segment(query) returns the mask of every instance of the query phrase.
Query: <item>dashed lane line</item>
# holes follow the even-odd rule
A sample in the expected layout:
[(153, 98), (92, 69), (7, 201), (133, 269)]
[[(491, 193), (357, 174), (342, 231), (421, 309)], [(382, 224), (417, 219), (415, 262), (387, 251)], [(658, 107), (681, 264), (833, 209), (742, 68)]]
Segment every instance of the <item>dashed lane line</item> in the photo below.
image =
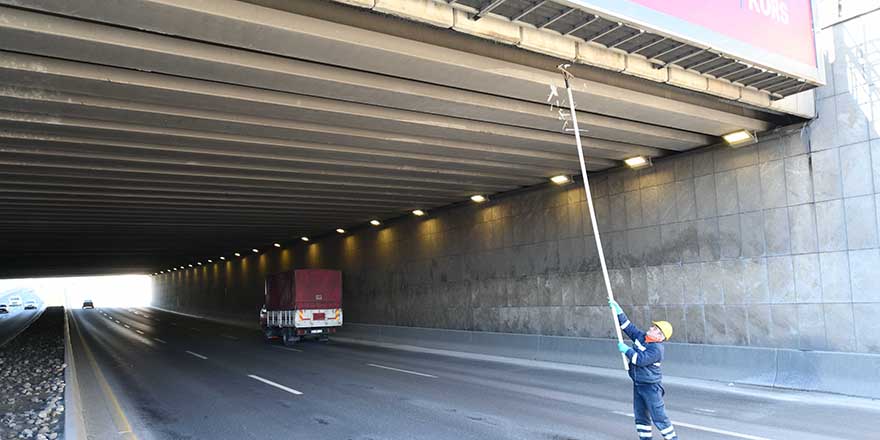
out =
[(377, 368), (395, 371), (414, 375), (431, 378), (437, 378), (438, 376), (407, 370), (374, 364), (369, 363), (365, 365)]
[(167, 342), (159, 338), (155, 338), (155, 336), (153, 339), (158, 342), (165, 344), (167, 344)]
[[(714, 428), (677, 421), (671, 422), (675, 426), (679, 426), (701, 431), (713, 433), (748, 440), (771, 440), (769, 438), (740, 433)], [(632, 413), (628, 413), (616, 411), (612, 411), (615, 414), (631, 417), (635, 417)]]
[(206, 360), (209, 358), (205, 356), (191, 351), (186, 350), (188, 351), (185, 352), (193, 356), (201, 359)]
[(303, 393), (294, 389), (285, 386), (263, 378), (255, 375), (247, 375), (251, 378), (266, 384), (282, 390), (290, 393), (296, 395), (302, 395)]
[(239, 338), (234, 336), (223, 334), (221, 336), (227, 339), (234, 340), (239, 340)]
[(275, 348), (289, 351), (298, 352), (303, 352), (303, 350), (287, 347), (277, 346)]

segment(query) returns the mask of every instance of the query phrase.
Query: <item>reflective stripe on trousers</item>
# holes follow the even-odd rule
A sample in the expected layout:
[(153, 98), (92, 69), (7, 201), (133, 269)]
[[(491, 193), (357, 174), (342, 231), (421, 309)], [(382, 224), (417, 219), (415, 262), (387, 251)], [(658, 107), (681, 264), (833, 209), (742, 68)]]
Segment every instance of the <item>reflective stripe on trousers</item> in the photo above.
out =
[(658, 429), (664, 440), (677, 440), (678, 438), (674, 428), (666, 413), (663, 398), (665, 391), (659, 383), (654, 384), (634, 384), (633, 389), (633, 405), (638, 438), (642, 440), (652, 438), (652, 422)]

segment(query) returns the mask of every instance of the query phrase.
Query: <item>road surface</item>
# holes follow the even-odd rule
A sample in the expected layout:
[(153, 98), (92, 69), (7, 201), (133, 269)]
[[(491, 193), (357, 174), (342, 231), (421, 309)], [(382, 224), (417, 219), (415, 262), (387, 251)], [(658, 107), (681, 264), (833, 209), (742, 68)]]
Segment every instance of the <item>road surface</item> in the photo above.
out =
[[(342, 343), (303, 343), (294, 350), (264, 343), (257, 331), (152, 309), (72, 310), (69, 324), (84, 407), (83, 415), (90, 438), (188, 439), (204, 438), (225, 439), (310, 438), (366, 440), (395, 439), (587, 439), (591, 440), (637, 438), (631, 416), (631, 384), (622, 371), (618, 378)], [(716, 389), (667, 384), (667, 407), (681, 439), (838, 439), (873, 438), (880, 406), (860, 399), (839, 399), (839, 403), (822, 403), (825, 396), (788, 392), (733, 393), (720, 386)]]

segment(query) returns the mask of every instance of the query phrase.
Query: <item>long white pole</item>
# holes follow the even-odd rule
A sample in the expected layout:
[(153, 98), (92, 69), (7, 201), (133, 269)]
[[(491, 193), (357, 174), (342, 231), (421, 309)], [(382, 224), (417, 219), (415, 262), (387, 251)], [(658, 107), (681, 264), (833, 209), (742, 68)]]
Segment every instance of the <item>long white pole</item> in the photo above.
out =
[[(569, 80), (573, 76), (566, 70), (566, 66), (560, 64), (559, 68), (562, 72), (564, 77), (567, 94), (576, 142), (584, 188), (593, 231), (606, 289), (608, 299), (613, 300), (614, 298), (597, 223), (596, 217), (589, 184), (579, 129), (576, 114), (575, 105)], [(621, 329), (616, 314), (612, 311), (613, 324), (616, 332), (618, 342), (623, 342)], [(624, 369), (629, 371), (629, 362), (624, 353), (621, 353)]]

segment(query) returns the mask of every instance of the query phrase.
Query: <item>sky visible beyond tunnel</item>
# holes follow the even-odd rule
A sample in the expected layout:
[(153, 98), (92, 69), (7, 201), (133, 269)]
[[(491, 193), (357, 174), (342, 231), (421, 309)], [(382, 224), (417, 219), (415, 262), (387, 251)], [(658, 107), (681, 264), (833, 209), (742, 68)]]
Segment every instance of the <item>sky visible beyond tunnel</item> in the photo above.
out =
[(150, 305), (152, 298), (152, 286), (150, 277), (142, 275), (121, 275), (114, 276), (73, 277), (61, 278), (0, 279), (0, 296), (5, 296), (15, 290), (29, 290), (41, 298), (45, 305), (50, 306), (65, 305), (69, 307), (81, 307), (83, 301), (87, 299), (93, 300), (96, 307), (141, 307)]

